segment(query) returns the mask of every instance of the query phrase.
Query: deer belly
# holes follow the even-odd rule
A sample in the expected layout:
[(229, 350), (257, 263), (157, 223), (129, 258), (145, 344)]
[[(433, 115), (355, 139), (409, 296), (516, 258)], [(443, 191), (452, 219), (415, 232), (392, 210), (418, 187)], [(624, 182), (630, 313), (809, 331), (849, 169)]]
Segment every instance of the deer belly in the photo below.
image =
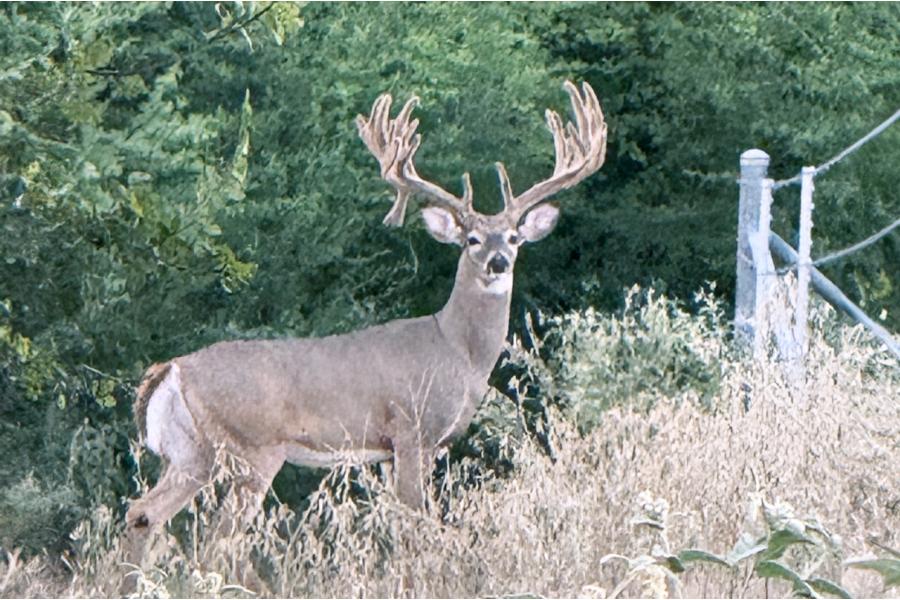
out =
[(381, 462), (392, 459), (392, 452), (388, 450), (376, 449), (319, 450), (298, 444), (291, 444), (284, 447), (287, 462), (302, 466), (329, 468), (341, 463), (348, 463), (355, 464)]

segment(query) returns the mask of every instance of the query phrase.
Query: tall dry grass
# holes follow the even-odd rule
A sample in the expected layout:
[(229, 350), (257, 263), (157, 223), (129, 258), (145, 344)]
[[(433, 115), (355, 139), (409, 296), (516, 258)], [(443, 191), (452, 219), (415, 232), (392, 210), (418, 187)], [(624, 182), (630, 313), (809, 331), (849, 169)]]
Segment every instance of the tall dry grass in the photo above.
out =
[[(805, 386), (798, 389), (786, 381), (778, 361), (752, 363), (732, 358), (725, 337), (670, 322), (690, 316), (669, 313), (667, 317), (654, 314), (621, 330), (636, 348), (641, 334), (652, 343), (647, 324), (658, 321), (669, 335), (699, 336), (694, 351), (705, 373), (715, 368), (715, 385), (668, 385), (661, 394), (622, 375), (623, 387), (643, 401), (626, 403), (612, 392), (569, 385), (576, 378), (591, 381), (576, 355), (569, 356), (569, 374), (555, 370), (567, 398), (562, 411), (550, 410), (552, 460), (541, 443), (516, 435), (517, 414), (511, 403), (491, 395), (482, 411), (514, 469), (496, 478), (475, 460), (453, 464), (442, 482), (431, 514), (421, 514), (400, 505), (373, 469), (337, 468), (315, 493), (305, 514), (295, 514), (277, 503), (245, 533), (229, 534), (214, 523), (223, 500), (211, 492), (197, 504), (183, 528), (160, 539), (151, 561), (140, 569), (121, 564), (120, 526), (108, 510), (100, 510), (75, 532), (74, 552), (60, 558), (45, 555), (18, 562), (10, 552), (0, 566), (0, 593), (6, 596), (119, 596), (124, 575), (131, 571), (138, 582), (132, 593), (144, 597), (200, 596), (355, 597), (454, 597), (526, 595), (580, 597), (784, 597), (792, 592), (787, 582), (755, 576), (751, 557), (732, 568), (700, 562), (675, 575), (664, 559), (690, 547), (724, 556), (734, 547), (788, 526), (817, 543), (792, 545), (779, 560), (806, 579), (818, 577), (838, 583), (858, 597), (885, 597), (900, 592), (897, 586), (885, 591), (876, 573), (847, 567), (846, 560), (900, 547), (900, 381), (895, 364), (857, 328), (835, 325), (833, 315), (821, 313), (814, 334)], [(604, 316), (581, 314), (579, 324), (560, 325), (590, 347), (592, 334), (615, 344)], [(605, 403), (602, 412), (571, 408), (593, 397)], [(587, 413), (591, 426), (576, 421)]]

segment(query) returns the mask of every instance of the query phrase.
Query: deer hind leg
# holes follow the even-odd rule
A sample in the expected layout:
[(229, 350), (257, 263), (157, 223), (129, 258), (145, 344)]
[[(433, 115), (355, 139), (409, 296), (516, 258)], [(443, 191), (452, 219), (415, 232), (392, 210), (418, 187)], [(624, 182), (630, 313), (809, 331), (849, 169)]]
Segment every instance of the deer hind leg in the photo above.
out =
[[(213, 517), (213, 540), (229, 540), (228, 547), (235, 549), (245, 542), (242, 536), (254, 523), (256, 516), (260, 513), (266, 494), (286, 458), (282, 448), (235, 448), (227, 451), (222, 462), (225, 469), (223, 481), (230, 482), (231, 490), (223, 499), (221, 509)], [(272, 594), (267, 583), (259, 576), (257, 560), (247, 560), (246, 549), (222, 555), (220, 543), (208, 544), (205, 551), (214, 553), (202, 560), (202, 564), (228, 564), (224, 571), (233, 573), (242, 586), (266, 597)]]
[(144, 547), (150, 535), (159, 531), (165, 523), (185, 507), (203, 486), (211, 480), (213, 455), (206, 440), (197, 430), (193, 419), (185, 404), (177, 365), (173, 365), (168, 374), (153, 393), (148, 402), (147, 411), (146, 439), (148, 447), (162, 458), (166, 464), (163, 475), (154, 487), (143, 497), (133, 502), (126, 515), (126, 531), (131, 543), (131, 563), (143, 558)]
[(143, 497), (131, 504), (127, 513), (126, 522), (129, 529), (144, 529), (149, 532), (162, 526), (188, 504), (191, 500), (209, 480), (210, 471), (206, 469), (184, 471), (171, 463), (166, 468), (164, 474), (153, 488)]
[(284, 463), (286, 458), (284, 450), (278, 447), (272, 448), (241, 449), (236, 456), (238, 464), (234, 475), (230, 510), (227, 510), (231, 532), (238, 533), (250, 525), (261, 509), (266, 495), (275, 477)]
[[(161, 534), (165, 523), (186, 506), (211, 477), (211, 466), (199, 461), (185, 469), (182, 465), (169, 463), (157, 484), (143, 497), (131, 504), (126, 516), (126, 529), (122, 547), (125, 562), (137, 566), (144, 570), (152, 566), (156, 559)], [(123, 597), (131, 595), (136, 591), (139, 578), (137, 572), (131, 572), (122, 580), (120, 593)]]

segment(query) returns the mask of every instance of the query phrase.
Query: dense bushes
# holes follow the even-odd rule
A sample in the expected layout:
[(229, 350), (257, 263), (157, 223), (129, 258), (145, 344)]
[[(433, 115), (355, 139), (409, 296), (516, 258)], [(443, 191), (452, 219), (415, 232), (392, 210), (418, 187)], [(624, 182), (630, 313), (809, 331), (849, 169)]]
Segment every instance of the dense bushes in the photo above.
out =
[[(724, 330), (690, 300), (702, 282), (715, 280), (718, 303), (732, 298), (736, 161), (740, 151), (755, 145), (771, 152), (778, 177), (830, 155), (897, 107), (897, 5), (586, 5), (128, 4), (4, 4), (0, 10), (0, 450), (0, 544), (30, 553), (67, 544), (66, 534), (81, 516), (104, 504), (119, 516), (125, 498), (137, 493), (136, 465), (129, 451), (131, 389), (145, 366), (223, 338), (323, 334), (436, 310), (447, 297), (455, 262), (453, 252), (430, 241), (414, 220), (398, 231), (380, 226), (390, 195), (352, 126), (381, 91), (422, 97), (420, 171), (454, 190), (462, 171), (472, 172), (479, 207), (487, 212), (500, 204), (491, 163), (503, 159), (518, 190), (552, 167), (552, 147), (540, 119), (544, 107), (563, 108), (562, 79), (586, 79), (599, 91), (611, 128), (608, 164), (589, 183), (559, 197), (564, 217), (553, 237), (523, 252), (519, 262), (511, 331), (528, 339), (527, 314), (569, 315), (535, 325), (546, 346), (543, 355), (526, 343), (495, 376), (499, 390), (521, 383), (522, 427), (548, 441), (546, 406), (556, 401), (585, 427), (597, 423), (603, 410), (633, 397), (652, 405), (656, 395), (694, 391), (703, 404), (720, 392)], [(827, 249), (857, 240), (895, 217), (896, 132), (890, 132), (824, 178), (817, 195), (817, 247)], [(871, 311), (895, 323), (897, 246), (891, 239), (831, 271)], [(607, 316), (634, 282), (653, 285), (672, 300), (634, 296), (620, 319)], [(500, 451), (503, 440), (483, 419), (479, 440)], [(778, 230), (790, 238), (789, 209), (776, 213)], [(304, 494), (294, 485), (283, 485), (285, 500), (298, 501)], [(515, 365), (519, 358), (542, 364), (546, 372)]]
[(723, 362), (730, 356), (724, 317), (715, 298), (707, 294), (697, 294), (699, 314), (694, 317), (675, 301), (666, 298), (651, 289), (643, 291), (636, 287), (626, 292), (624, 309), (616, 316), (600, 314), (591, 308), (555, 319), (550, 341), (555, 347), (551, 356), (551, 364), (558, 373), (559, 389), (575, 413), (577, 422), (584, 427), (596, 424), (605, 410), (614, 405), (650, 406), (661, 396), (666, 397), (689, 391), (704, 399), (712, 397), (718, 390)]

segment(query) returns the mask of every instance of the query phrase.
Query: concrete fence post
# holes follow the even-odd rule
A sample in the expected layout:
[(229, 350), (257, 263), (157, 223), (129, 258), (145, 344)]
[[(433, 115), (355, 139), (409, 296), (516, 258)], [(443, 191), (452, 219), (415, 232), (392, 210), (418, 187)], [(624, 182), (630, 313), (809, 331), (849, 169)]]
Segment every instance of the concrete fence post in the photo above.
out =
[(771, 214), (771, 180), (766, 179), (770, 156), (760, 149), (750, 149), (740, 156), (740, 187), (737, 256), (737, 272), (734, 325), (737, 339), (743, 344), (752, 348), (755, 356), (760, 356), (765, 346), (766, 327), (764, 321), (768, 281), (774, 270), (768, 243)]

